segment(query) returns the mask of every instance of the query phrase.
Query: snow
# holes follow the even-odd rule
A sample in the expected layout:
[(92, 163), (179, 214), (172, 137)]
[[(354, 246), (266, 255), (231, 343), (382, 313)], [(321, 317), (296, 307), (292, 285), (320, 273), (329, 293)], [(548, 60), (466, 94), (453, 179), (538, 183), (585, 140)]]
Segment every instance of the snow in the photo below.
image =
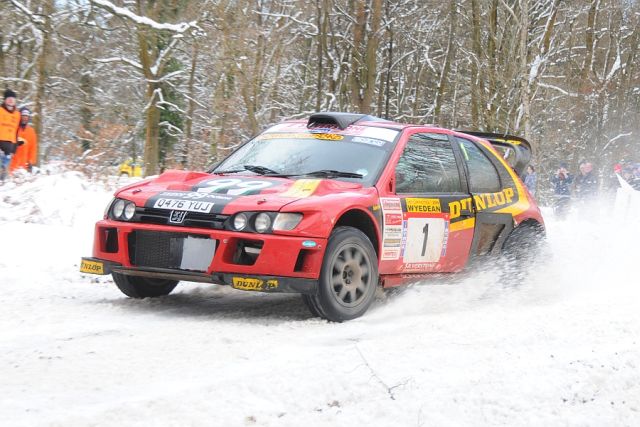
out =
[(92, 0), (92, 3), (103, 7), (116, 15), (129, 19), (138, 24), (150, 27), (157, 30), (168, 30), (179, 34), (183, 33), (191, 28), (198, 28), (196, 21), (186, 22), (177, 24), (165, 23), (160, 23), (145, 16), (137, 15), (126, 8), (117, 6), (107, 0)]
[(415, 286), (379, 301), (364, 317), (340, 325), (312, 318), (297, 296), (249, 293), (211, 285), (181, 284), (174, 294), (158, 299), (134, 300), (124, 297), (107, 277), (82, 275), (77, 271), (80, 257), (91, 253), (94, 221), (101, 217), (111, 194), (103, 184), (87, 182), (79, 173), (66, 172), (0, 186), (1, 281), (0, 310), (0, 412), (3, 426), (142, 425), (288, 426), (409, 425), (640, 425), (640, 290), (636, 274), (640, 224), (616, 224), (610, 214), (560, 221), (547, 214), (549, 247), (546, 260), (517, 288), (500, 285), (500, 272), (487, 268), (433, 281), (444, 286)]

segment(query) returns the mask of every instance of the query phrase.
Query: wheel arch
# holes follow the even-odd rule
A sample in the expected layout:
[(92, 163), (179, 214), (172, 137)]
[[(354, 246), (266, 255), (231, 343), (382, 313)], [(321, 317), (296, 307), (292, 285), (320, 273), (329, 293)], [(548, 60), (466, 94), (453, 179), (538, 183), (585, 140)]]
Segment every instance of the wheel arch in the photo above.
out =
[(534, 228), (538, 232), (544, 235), (546, 234), (546, 230), (543, 224), (540, 223), (540, 222), (533, 218), (528, 218), (518, 223), (516, 227), (513, 229), (520, 227), (530, 227)]
[(350, 209), (342, 213), (336, 222), (334, 228), (342, 226), (347, 226), (355, 228), (363, 232), (368, 238), (370, 240), (379, 260), (380, 257), (380, 241), (379, 230), (373, 217), (367, 212), (361, 209), (356, 208)]

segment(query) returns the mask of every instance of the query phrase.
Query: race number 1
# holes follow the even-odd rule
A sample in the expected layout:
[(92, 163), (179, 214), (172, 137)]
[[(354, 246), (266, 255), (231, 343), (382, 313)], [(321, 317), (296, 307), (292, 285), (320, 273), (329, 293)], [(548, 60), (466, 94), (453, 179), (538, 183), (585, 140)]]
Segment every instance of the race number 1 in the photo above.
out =
[(419, 263), (438, 262), (441, 256), (445, 235), (445, 220), (442, 218), (409, 218), (407, 221), (407, 241), (403, 259), (405, 263)]

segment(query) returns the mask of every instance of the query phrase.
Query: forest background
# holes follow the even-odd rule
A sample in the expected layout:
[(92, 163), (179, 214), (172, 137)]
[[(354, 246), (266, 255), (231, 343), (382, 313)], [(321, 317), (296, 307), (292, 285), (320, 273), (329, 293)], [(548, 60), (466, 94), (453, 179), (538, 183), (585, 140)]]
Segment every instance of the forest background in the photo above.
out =
[(349, 111), (367, 113), (403, 122), (434, 124), (449, 128), (503, 132), (523, 136), (533, 144), (539, 175), (550, 176), (561, 161), (567, 161), (574, 172), (582, 159), (592, 161), (602, 177), (610, 176), (613, 164), (623, 160), (640, 161), (640, 67), (638, 59), (640, 40), (640, 0), (312, 0), (0, 0), (0, 87), (18, 91), (18, 102), (34, 111), (33, 123), (41, 140), (40, 161), (61, 160), (93, 176), (113, 173), (114, 166), (128, 158), (143, 157), (148, 176), (168, 168), (204, 169), (270, 124), (318, 111)]

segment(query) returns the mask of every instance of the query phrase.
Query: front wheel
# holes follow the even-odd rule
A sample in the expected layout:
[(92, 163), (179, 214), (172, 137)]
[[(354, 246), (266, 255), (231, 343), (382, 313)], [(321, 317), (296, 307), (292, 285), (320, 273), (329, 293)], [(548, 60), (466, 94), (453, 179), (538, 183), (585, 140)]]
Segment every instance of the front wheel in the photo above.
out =
[(132, 298), (141, 298), (165, 296), (172, 292), (177, 285), (178, 281), (163, 279), (159, 279), (135, 276), (132, 276), (114, 272), (112, 275), (113, 280), (122, 293)]
[(331, 321), (340, 322), (357, 318), (364, 314), (374, 299), (377, 286), (379, 281), (377, 256), (371, 242), (365, 234), (359, 230), (351, 227), (338, 227), (332, 233), (329, 239), (321, 270), (317, 295), (307, 295), (303, 297), (311, 312)]

